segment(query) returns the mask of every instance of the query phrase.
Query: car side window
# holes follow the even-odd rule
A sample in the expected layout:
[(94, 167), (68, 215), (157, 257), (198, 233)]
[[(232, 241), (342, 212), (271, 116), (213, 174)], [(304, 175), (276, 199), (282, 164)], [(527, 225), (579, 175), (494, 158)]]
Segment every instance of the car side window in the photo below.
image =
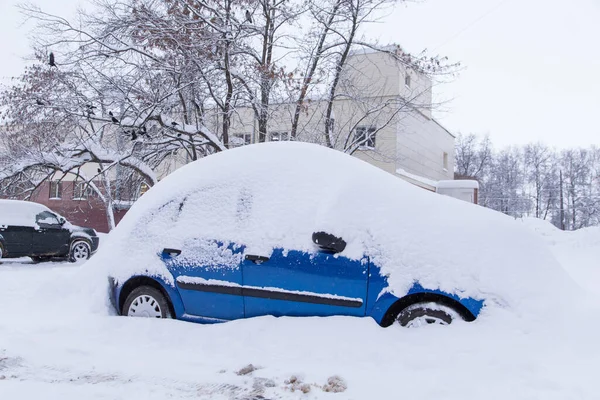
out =
[(36, 215), (36, 223), (39, 225), (60, 225), (60, 223), (57, 216), (54, 214), (48, 211), (44, 211)]

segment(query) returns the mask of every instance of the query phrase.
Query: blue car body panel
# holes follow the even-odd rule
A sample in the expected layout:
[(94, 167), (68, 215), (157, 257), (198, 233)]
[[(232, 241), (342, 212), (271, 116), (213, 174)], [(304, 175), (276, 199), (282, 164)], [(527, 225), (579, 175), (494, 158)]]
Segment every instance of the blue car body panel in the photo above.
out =
[(344, 315), (365, 316), (368, 263), (337, 256), (322, 251), (310, 254), (296, 250), (286, 251), (275, 249), (267, 262), (257, 263), (246, 259), (242, 264), (244, 286), (254, 289), (245, 294), (245, 317), (265, 315), (315, 316)]
[[(180, 255), (166, 253), (158, 254), (173, 277), (173, 284), (160, 277), (150, 275), (164, 290), (170, 299), (177, 319), (194, 322), (210, 323), (264, 315), (285, 316), (329, 316), (333, 315), (370, 316), (381, 324), (390, 307), (406, 296), (421, 294), (439, 295), (459, 303), (476, 318), (484, 305), (484, 301), (425, 287), (416, 281), (405, 294), (392, 293), (388, 291), (388, 279), (381, 272), (379, 267), (370, 262), (368, 256), (357, 261), (325, 251), (307, 252), (275, 248), (271, 254), (248, 258), (244, 246), (213, 241), (207, 249), (218, 253), (219, 257), (192, 257), (200, 250), (192, 246), (183, 248)], [(125, 282), (117, 282), (112, 289), (113, 302), (118, 310), (118, 304), (122, 304), (121, 291)], [(221, 266), (219, 259), (225, 260)], [(201, 249), (206, 252), (207, 246)]]
[[(193, 254), (199, 250), (192, 246), (183, 249), (181, 255), (173, 258), (163, 255), (163, 259), (169, 271), (173, 276), (178, 291), (183, 301), (185, 313), (189, 316), (201, 316), (207, 318), (223, 320), (232, 320), (244, 317), (244, 298), (233, 291), (218, 290), (217, 283), (222, 281), (224, 289), (231, 288), (242, 285), (242, 270), (239, 263), (235, 265), (203, 265), (193, 258), (186, 257), (188, 252)], [(219, 253), (228, 252), (229, 259), (241, 258), (245, 247), (214, 241), (209, 248)]]
[(155, 275), (142, 275), (140, 274), (132, 276), (126, 281), (120, 282), (116, 282), (111, 278), (109, 278), (111, 297), (111, 302), (119, 314), (121, 310), (119, 308), (120, 300), (124, 301), (125, 299), (121, 299), (121, 293), (123, 288), (127, 281), (142, 277), (148, 277), (158, 283), (169, 297), (175, 313), (175, 317), (179, 319), (185, 315), (185, 311), (182, 299), (175, 286), (167, 282), (163, 277)]

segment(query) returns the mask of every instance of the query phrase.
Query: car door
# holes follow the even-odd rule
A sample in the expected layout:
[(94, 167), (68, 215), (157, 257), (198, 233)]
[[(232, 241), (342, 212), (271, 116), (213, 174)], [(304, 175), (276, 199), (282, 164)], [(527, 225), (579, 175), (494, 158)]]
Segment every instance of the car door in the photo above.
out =
[(70, 231), (63, 228), (57, 215), (49, 211), (42, 211), (36, 215), (36, 227), (32, 236), (32, 255), (63, 255), (67, 254), (69, 249)]
[(30, 254), (32, 243), (32, 238), (34, 230), (33, 226), (28, 226), (22, 225), (0, 224), (0, 235), (2, 235), (4, 239), (4, 251), (6, 256), (14, 257), (25, 256)]
[(176, 286), (181, 296), (186, 314), (224, 320), (232, 320), (244, 317), (244, 300), (241, 292), (242, 276), (240, 264), (242, 259), (243, 247), (211, 240), (194, 239), (185, 244), (178, 255), (167, 249), (166, 253), (171, 252), (171, 256), (164, 256), (167, 267), (174, 277)]
[(322, 251), (311, 253), (299, 251), (285, 251), (276, 248), (269, 257), (258, 257), (247, 253), (242, 265), (245, 311), (246, 317), (265, 315), (313, 316), (346, 315), (364, 316), (367, 290), (368, 260), (352, 260), (345, 257)]

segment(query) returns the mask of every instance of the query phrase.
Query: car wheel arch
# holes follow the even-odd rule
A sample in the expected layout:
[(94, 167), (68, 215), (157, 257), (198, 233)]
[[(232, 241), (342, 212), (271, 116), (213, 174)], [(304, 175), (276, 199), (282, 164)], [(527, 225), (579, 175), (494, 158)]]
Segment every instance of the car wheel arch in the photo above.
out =
[(122, 309), (129, 294), (136, 288), (142, 286), (149, 286), (159, 290), (166, 300), (168, 304), (170, 313), (173, 317), (177, 316), (173, 302), (172, 297), (162, 284), (155, 279), (147, 276), (135, 276), (128, 279), (123, 285), (119, 293), (118, 306), (118, 314), (122, 315)]
[(383, 327), (387, 327), (393, 324), (397, 316), (402, 310), (415, 304), (428, 302), (437, 303), (449, 307), (458, 313), (465, 321), (470, 322), (474, 321), (476, 318), (471, 311), (458, 301), (450, 297), (441, 294), (428, 292), (420, 292), (407, 295), (399, 299), (390, 306), (381, 320), (379, 324)]
[(88, 244), (89, 247), (90, 245), (90, 251), (92, 245), (91, 240), (87, 237), (83, 236), (71, 235), (69, 241), (69, 250), (75, 242), (79, 241), (83, 241)]

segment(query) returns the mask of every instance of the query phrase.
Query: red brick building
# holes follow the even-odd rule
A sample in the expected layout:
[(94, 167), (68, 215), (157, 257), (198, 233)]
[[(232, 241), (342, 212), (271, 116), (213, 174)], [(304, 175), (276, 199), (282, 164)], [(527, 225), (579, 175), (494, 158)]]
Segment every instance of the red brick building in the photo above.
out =
[[(108, 232), (109, 228), (105, 205), (101, 199), (86, 184), (82, 182), (64, 180), (62, 181), (50, 181), (45, 182), (38, 188), (30, 199), (32, 201), (43, 204), (64, 217), (73, 224), (93, 228), (99, 232)], [(128, 210), (129, 204), (127, 206), (118, 208), (114, 213), (115, 223), (119, 222)]]

